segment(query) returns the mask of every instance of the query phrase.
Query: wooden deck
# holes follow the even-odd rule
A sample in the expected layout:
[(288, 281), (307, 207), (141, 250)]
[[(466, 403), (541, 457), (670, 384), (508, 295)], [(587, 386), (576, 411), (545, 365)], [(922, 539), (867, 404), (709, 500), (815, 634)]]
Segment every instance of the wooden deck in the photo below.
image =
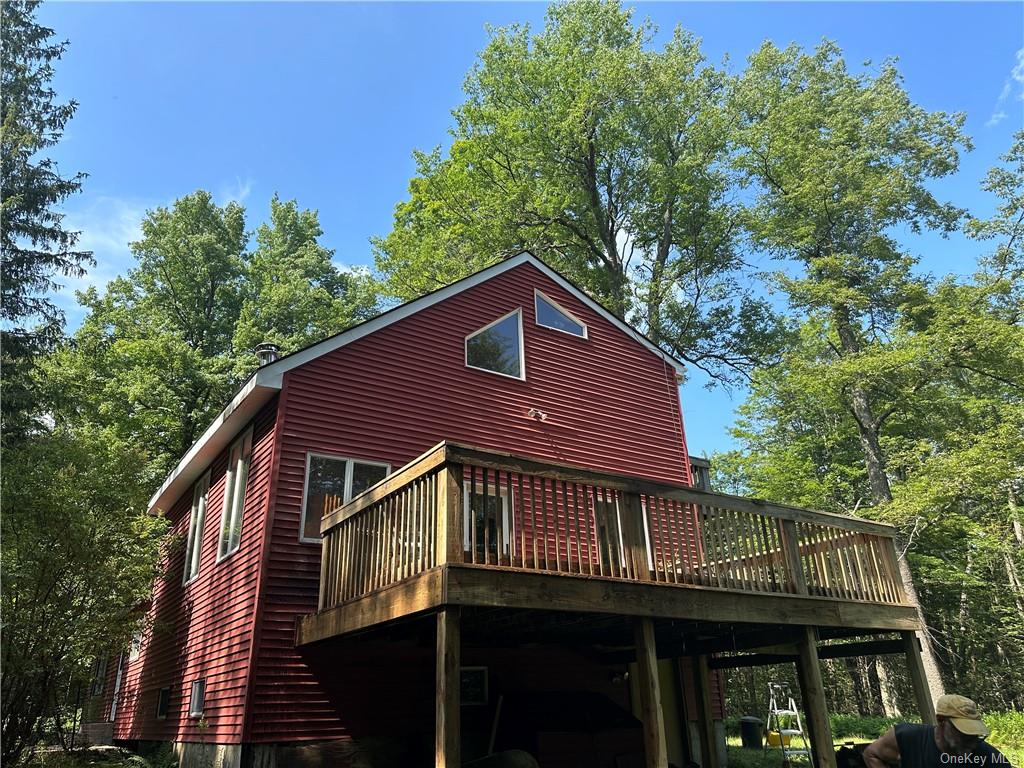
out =
[(443, 442), (347, 504), (329, 506), (322, 520), (323, 550), (319, 611), (299, 621), (296, 641), (302, 646), (407, 617), (455, 606), (568, 611), (649, 618), (906, 631), (919, 628), (916, 607), (907, 601), (897, 566), (893, 528), (875, 522), (555, 464)]

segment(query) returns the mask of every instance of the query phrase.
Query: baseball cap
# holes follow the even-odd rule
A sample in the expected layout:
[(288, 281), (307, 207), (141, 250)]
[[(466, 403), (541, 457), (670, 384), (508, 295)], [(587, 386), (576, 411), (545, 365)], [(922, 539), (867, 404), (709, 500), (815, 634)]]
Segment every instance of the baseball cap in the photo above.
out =
[(942, 696), (937, 700), (935, 708), (936, 715), (944, 716), (950, 719), (956, 729), (963, 734), (972, 736), (985, 737), (989, 732), (980, 715), (976, 704), (973, 700), (956, 694), (947, 694)]

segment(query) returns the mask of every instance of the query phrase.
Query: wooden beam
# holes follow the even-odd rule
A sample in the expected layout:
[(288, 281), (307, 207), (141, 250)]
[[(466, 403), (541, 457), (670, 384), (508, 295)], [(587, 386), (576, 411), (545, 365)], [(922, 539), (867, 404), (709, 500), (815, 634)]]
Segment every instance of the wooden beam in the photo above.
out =
[(914, 694), (915, 702), (923, 723), (933, 725), (937, 723), (934, 707), (922, 658), (919, 640), (915, 632), (909, 631), (902, 631), (900, 640), (906, 659)]
[(886, 640), (878, 640), (818, 646), (818, 655), (820, 659), (830, 659), (874, 655), (885, 655), (903, 653), (902, 640), (884, 639)]
[(442, 569), (435, 568), (412, 577), (404, 581), (319, 613), (301, 617), (296, 625), (295, 644), (300, 646), (351, 633), (433, 609), (441, 603), (443, 578)]
[(711, 669), (729, 669), (764, 666), (777, 664), (792, 663), (796, 657), (792, 655), (772, 654), (744, 654), (733, 656), (712, 658), (709, 663)]
[(813, 626), (806, 626), (804, 630), (803, 637), (798, 643), (799, 654), (797, 660), (798, 674), (806, 717), (806, 723), (811, 742), (812, 764), (817, 768), (837, 768), (832, 736), (817, 650), (817, 632)]
[(698, 586), (643, 583), (607, 578), (510, 569), (494, 569), (466, 564), (448, 564), (445, 603), (478, 606), (555, 610), (727, 623), (751, 623), (830, 626), (893, 631), (918, 628), (917, 612), (913, 607), (848, 601), (820, 597), (746, 592)]
[(711, 701), (711, 673), (708, 655), (699, 655), (692, 657), (693, 669), (693, 677), (697, 710), (698, 729), (700, 737), (701, 755), (701, 768), (718, 768), (720, 764), (720, 758), (714, 726), (713, 711)]
[(784, 558), (784, 569), (788, 585), (795, 594), (806, 595), (808, 591), (800, 553), (798, 536), (795, 522), (791, 520), (782, 520), (780, 533), (782, 540), (782, 550)]
[(460, 684), (461, 648), (459, 608), (443, 608), (437, 614), (436, 661), (435, 753), (435, 768), (461, 768)]
[[(904, 640), (878, 640), (859, 642), (817, 646), (818, 659), (829, 659), (871, 655), (882, 655), (903, 653), (905, 649)], [(782, 649), (763, 648), (754, 653), (713, 658), (710, 663), (712, 669), (743, 668), (795, 662), (799, 654), (795, 647), (792, 653)]]
[(464, 468), (462, 464), (446, 463), (437, 478), (438, 497), (436, 513), (436, 549), (438, 565), (449, 563), (461, 563), (463, 559), (464, 540), (463, 523), (463, 488)]
[(640, 618), (635, 621), (634, 629), (637, 663), (637, 669), (641, 716), (643, 728), (645, 763), (646, 768), (667, 768), (668, 762), (666, 739), (657, 664), (656, 643), (653, 622), (650, 618)]

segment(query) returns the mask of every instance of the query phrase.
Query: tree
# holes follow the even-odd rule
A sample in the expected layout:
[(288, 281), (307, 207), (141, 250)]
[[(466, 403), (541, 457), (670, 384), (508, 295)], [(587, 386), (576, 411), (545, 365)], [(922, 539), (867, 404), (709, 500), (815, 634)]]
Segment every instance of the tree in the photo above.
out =
[[(967, 222), (968, 232), (997, 240), (995, 249), (971, 280), (947, 279), (933, 285), (917, 280), (911, 300), (893, 310), (882, 332), (870, 337), (858, 354), (844, 357), (829, 314), (821, 311), (802, 324), (801, 343), (786, 354), (778, 367), (758, 372), (735, 433), (743, 448), (717, 460), (725, 482), (734, 490), (804, 504), (864, 513), (894, 524), (903, 532), (906, 554), (943, 671), (951, 682), (974, 691), (992, 707), (1019, 707), (1024, 688), (1019, 672), (1024, 651), (1023, 594), (1020, 577), (1024, 562), (1024, 538), (1017, 508), (1024, 481), (1024, 458), (1020, 436), (1024, 431), (1024, 316), (1021, 251), (1023, 170), (1020, 137), (1005, 159), (1016, 166), (992, 170), (985, 187), (1002, 198), (993, 220)], [(861, 430), (848, 398), (851, 380), (865, 387), (877, 412), (885, 415), (878, 433), (892, 499), (877, 505), (865, 458)]]
[(159, 572), (159, 551), (166, 520), (145, 514), (149, 485), (124, 467), (140, 465), (139, 450), (122, 442), (111, 430), (56, 428), (6, 453), (3, 473), (2, 560), (4, 587), (0, 596), (3, 612), (2, 673), (0, 677), (0, 720), (3, 732), (2, 761), (14, 765), (20, 755), (37, 742), (44, 722), (70, 715), (75, 705), (73, 691), (88, 682), (89, 665), (97, 650), (124, 647), (142, 619), (141, 606)]
[(3, 4), (0, 40), (0, 182), (0, 294), (0, 343), (4, 373), (2, 381), (2, 432), (5, 445), (22, 438), (32, 427), (35, 414), (31, 373), (34, 357), (52, 347), (61, 335), (63, 316), (47, 295), (55, 288), (54, 275), (79, 277), (92, 261), (90, 252), (75, 249), (79, 234), (65, 230), (56, 206), (80, 189), (84, 173), (62, 176), (53, 160), (39, 154), (57, 143), (77, 107), (76, 101), (59, 104), (50, 85), (54, 62), (60, 59), (68, 43), (52, 41), (53, 30), (37, 25), (34, 16), (39, 0), (12, 0)]
[(207, 192), (197, 192), (180, 199), (171, 207), (151, 210), (142, 224), (142, 239), (131, 244), (138, 265), (125, 276), (111, 281), (102, 295), (93, 287), (78, 297), (88, 313), (71, 341), (48, 360), (48, 377), (54, 399), (74, 424), (91, 424), (114, 429), (120, 439), (152, 456), (154, 464), (139, 468), (160, 477), (187, 450), (237, 386), (232, 341), (241, 304), (246, 238), (243, 208), (236, 204), (217, 206)]
[[(794, 260), (802, 274), (777, 273), (774, 281), (787, 295), (793, 308), (821, 320), (833, 359), (821, 369), (841, 396), (857, 430), (873, 506), (893, 500), (881, 432), (914, 394), (892, 382), (902, 369), (897, 356), (870, 357), (881, 351), (899, 319), (923, 299), (925, 283), (911, 272), (914, 262), (889, 233), (894, 226), (907, 226), (915, 232), (927, 226), (946, 233), (956, 227), (963, 213), (952, 205), (939, 202), (927, 188), (927, 182), (957, 170), (959, 146), (970, 147), (961, 130), (964, 116), (927, 112), (909, 100), (893, 62), (885, 62), (876, 76), (849, 73), (835, 44), (825, 42), (811, 55), (793, 46), (782, 51), (768, 42), (751, 57), (733, 95), (739, 123), (736, 165), (757, 196), (745, 220), (756, 243), (776, 257)], [(938, 667), (926, 643), (925, 660), (934, 694), (942, 691)], [(902, 560), (904, 579), (913, 598), (913, 586)]]
[(532, 36), (526, 26), (497, 29), (465, 82), (467, 100), (454, 111), (453, 143), (446, 157), (439, 151), (416, 154), (418, 175), (410, 182), (410, 199), (397, 205), (392, 233), (374, 242), (377, 267), (390, 293), (406, 300), (448, 283), (494, 261), (528, 249), (550, 261), (620, 317), (628, 317), (666, 350), (725, 380), (736, 380), (775, 349), (774, 318), (767, 305), (740, 288), (737, 209), (730, 198), (730, 175), (725, 162), (731, 125), (724, 105), (727, 77), (704, 61), (697, 39), (679, 29), (661, 50), (651, 50), (652, 26), (632, 23), (631, 13), (614, 1), (551, 5), (543, 32)]
[(368, 274), (357, 271), (341, 271), (332, 264), (333, 252), (318, 243), (322, 231), (315, 211), (300, 210), (295, 200), (282, 202), (275, 196), (270, 203), (270, 222), (260, 226), (256, 234), (256, 247), (246, 261), (241, 305), (233, 336), (233, 347), (237, 352), (239, 364), (235, 373), (245, 376), (253, 369), (249, 353), (261, 342), (275, 343), (284, 354), (307, 346), (373, 316), (377, 310), (376, 286)]

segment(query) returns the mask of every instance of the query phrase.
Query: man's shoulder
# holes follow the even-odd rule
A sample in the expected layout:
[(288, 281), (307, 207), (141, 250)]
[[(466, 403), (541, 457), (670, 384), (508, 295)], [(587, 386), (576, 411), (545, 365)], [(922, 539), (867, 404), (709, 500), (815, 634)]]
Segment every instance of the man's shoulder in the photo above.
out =
[(930, 734), (934, 732), (934, 726), (925, 724), (905, 723), (898, 723), (893, 726), (897, 736), (906, 735), (919, 735)]
[(980, 752), (986, 755), (987, 759), (987, 766), (995, 768), (1012, 768), (1009, 760), (997, 749), (986, 742), (981, 742), (975, 752), (976, 754)]

